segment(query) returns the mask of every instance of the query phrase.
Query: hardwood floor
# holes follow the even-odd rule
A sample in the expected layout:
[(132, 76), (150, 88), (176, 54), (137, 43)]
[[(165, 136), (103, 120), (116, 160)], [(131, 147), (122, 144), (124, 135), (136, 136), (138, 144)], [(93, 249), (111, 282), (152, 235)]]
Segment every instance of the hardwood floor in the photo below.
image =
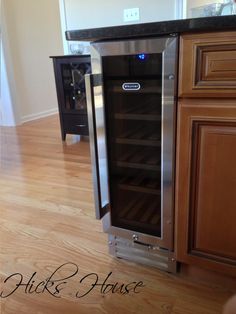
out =
[[(75, 136), (69, 136), (65, 144), (60, 141), (59, 122), (56, 115), (31, 122), (15, 128), (9, 127), (1, 127), (0, 202), (0, 225), (1, 263), (0, 272), (1, 286), (0, 291), (4, 297), (16, 288), (11, 296), (1, 299), (1, 314), (56, 314), (110, 313), (115, 314), (125, 313), (186, 314), (216, 314), (222, 312), (222, 306), (231, 295), (231, 292), (219, 287), (193, 283), (176, 275), (167, 274), (156, 269), (113, 258), (108, 254), (107, 237), (102, 231), (101, 221), (95, 221), (91, 171), (88, 141), (81, 141)], [(98, 285), (84, 298), (75, 298), (78, 290), (80, 296), (91, 288), (96, 276), (95, 274), (80, 281), (87, 273), (98, 273), (98, 283), (102, 282), (111, 271), (113, 273), (106, 283), (128, 283), (142, 281), (145, 286), (137, 289), (138, 293), (123, 294), (113, 293), (102, 294)], [(51, 295), (55, 290), (55, 285), (62, 282), (58, 280), (71, 276), (77, 268), (74, 264), (78, 265), (79, 273), (65, 280), (68, 284), (61, 284), (59, 288), (65, 288), (56, 297)], [(66, 263), (75, 263), (65, 265), (45, 283), (46, 279), (61, 265)], [(34, 272), (37, 272), (27, 287), (20, 284), (21, 274), (23, 275), (22, 284), (26, 284)], [(14, 273), (18, 273), (5, 282), (6, 278)], [(45, 281), (40, 286), (36, 287), (41, 281)], [(34, 280), (34, 287), (30, 287)], [(36, 289), (38, 293), (32, 293)]]

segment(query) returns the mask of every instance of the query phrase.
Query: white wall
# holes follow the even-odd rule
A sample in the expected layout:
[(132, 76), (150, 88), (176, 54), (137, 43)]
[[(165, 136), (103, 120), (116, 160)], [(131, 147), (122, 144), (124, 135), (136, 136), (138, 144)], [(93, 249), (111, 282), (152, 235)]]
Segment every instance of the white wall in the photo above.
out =
[(9, 126), (14, 126), (16, 123), (16, 119), (14, 109), (12, 105), (11, 97), (10, 92), (8, 81), (8, 76), (7, 76), (5, 60), (3, 48), (1, 44), (0, 61), (1, 65), (0, 70), (0, 125)]
[(65, 0), (65, 7), (67, 23), (67, 29), (69, 30), (101, 27), (106, 26), (129, 24), (123, 22), (123, 10), (126, 8), (132, 8), (139, 7), (140, 11), (140, 19), (138, 23), (153, 22), (158, 21), (175, 19), (175, 14), (176, 10), (175, 5), (175, 0), (122, 0), (118, 1), (110, 0), (99, 0), (101, 1), (93, 0)]
[(9, 66), (13, 67), (9, 78), (10, 82), (14, 81), (15, 89), (11, 93), (13, 101), (13, 105), (17, 107), (20, 115), (20, 121), (22, 122), (52, 113), (57, 111), (57, 102), (53, 72), (52, 61), (49, 57), (51, 55), (58, 55), (63, 54), (63, 48), (61, 34), (59, 4), (58, 0), (2, 0), (6, 23), (6, 29), (9, 45), (6, 57), (7, 71)]
[[(14, 95), (14, 80), (10, 81), (9, 77), (11, 77), (12, 71), (12, 66), (9, 54), (8, 55), (9, 47), (8, 38), (6, 33), (6, 29), (5, 16), (2, 7), (2, 2), (1, 5), (1, 10), (0, 14), (1, 20), (1, 31), (0, 46), (1, 44), (0, 51), (0, 108), (0, 125), (8, 126), (12, 126), (16, 125), (19, 121), (19, 117), (17, 109), (13, 104), (11, 94), (11, 90)], [(8, 59), (8, 67), (6, 67), (7, 61)], [(17, 97), (16, 99), (15, 98), (17, 104)]]
[[(181, 18), (183, 13), (182, 4), (184, 0), (122, 0), (118, 1), (110, 0), (102, 0), (98, 1), (94, 0), (60, 0), (61, 4), (61, 11), (63, 19), (65, 22), (62, 28), (63, 38), (65, 30), (70, 30), (92, 28), (111, 26), (124, 25), (153, 22), (165, 20), (172, 20), (177, 18)], [(127, 8), (134, 8), (138, 6), (140, 13), (140, 20), (133, 22), (123, 22), (123, 10)], [(73, 46), (77, 42), (70, 41), (64, 44), (64, 53), (71, 53), (70, 46)], [(88, 45), (84, 41), (78, 44), (84, 48), (84, 53), (89, 53)]]

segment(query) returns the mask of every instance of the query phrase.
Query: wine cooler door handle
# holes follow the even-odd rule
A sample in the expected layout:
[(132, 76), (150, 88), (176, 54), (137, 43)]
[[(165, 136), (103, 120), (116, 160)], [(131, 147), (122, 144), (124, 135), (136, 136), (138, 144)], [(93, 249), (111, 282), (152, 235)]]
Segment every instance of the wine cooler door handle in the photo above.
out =
[(87, 105), (89, 128), (90, 149), (92, 165), (93, 180), (96, 217), (97, 219), (101, 219), (106, 213), (109, 209), (108, 175), (107, 158), (107, 152), (105, 130), (104, 104), (103, 100), (102, 83), (102, 76), (99, 74), (85, 74), (86, 93)]

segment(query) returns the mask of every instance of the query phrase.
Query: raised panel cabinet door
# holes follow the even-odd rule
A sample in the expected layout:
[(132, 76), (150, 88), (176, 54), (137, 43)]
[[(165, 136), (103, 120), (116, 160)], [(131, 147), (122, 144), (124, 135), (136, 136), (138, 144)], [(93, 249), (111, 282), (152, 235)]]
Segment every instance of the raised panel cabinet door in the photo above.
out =
[(236, 32), (228, 32), (207, 33), (195, 34), (188, 34), (181, 36), (180, 43), (180, 68), (179, 79), (179, 97), (236, 97)]
[(177, 260), (185, 263), (199, 266), (236, 276), (236, 106), (234, 101), (225, 101), (223, 106), (218, 100), (186, 100), (179, 103), (177, 142), (176, 208), (176, 248)]

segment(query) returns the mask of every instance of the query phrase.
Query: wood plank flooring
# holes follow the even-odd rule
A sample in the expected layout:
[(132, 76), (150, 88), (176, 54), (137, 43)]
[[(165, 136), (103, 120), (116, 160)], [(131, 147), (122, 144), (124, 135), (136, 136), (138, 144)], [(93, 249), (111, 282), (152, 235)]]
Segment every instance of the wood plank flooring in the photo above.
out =
[[(15, 127), (0, 127), (1, 136), (0, 193), (0, 256), (1, 260), (0, 277), (2, 297), (17, 288), (10, 297), (0, 299), (1, 305), (1, 314), (84, 314), (97, 313), (118, 314), (122, 313), (189, 314), (216, 314), (222, 312), (222, 306), (231, 295), (231, 292), (215, 286), (192, 283), (176, 275), (167, 274), (156, 269), (114, 258), (108, 254), (107, 237), (103, 232), (101, 222), (95, 219), (91, 170), (88, 141), (80, 141), (78, 136), (68, 136), (67, 142), (63, 144), (60, 137), (58, 116), (52, 116)], [(34, 287), (41, 281), (45, 281), (59, 266), (66, 263), (73, 263), (62, 268), (52, 279), (57, 280), (67, 277), (75, 271), (75, 263), (79, 269), (78, 274), (66, 280), (67, 282), (56, 298), (49, 293), (54, 290), (49, 287), (45, 289), (38, 287), (37, 291), (42, 293), (29, 293), (29, 286), (16, 286), (20, 281), (20, 274), (16, 275), (4, 283), (5, 279), (13, 273), (22, 273), (23, 277), (22, 283), (26, 283), (34, 272), (37, 272), (31, 282), (35, 281)], [(98, 282), (102, 282), (111, 271), (113, 273), (106, 283), (127, 283), (143, 281), (145, 287), (139, 288), (137, 293), (125, 294), (111, 293), (101, 294), (100, 287), (96, 287), (84, 298), (76, 298), (76, 291), (81, 295), (91, 288), (96, 275), (86, 278), (80, 283), (82, 277), (92, 272), (98, 274)]]

